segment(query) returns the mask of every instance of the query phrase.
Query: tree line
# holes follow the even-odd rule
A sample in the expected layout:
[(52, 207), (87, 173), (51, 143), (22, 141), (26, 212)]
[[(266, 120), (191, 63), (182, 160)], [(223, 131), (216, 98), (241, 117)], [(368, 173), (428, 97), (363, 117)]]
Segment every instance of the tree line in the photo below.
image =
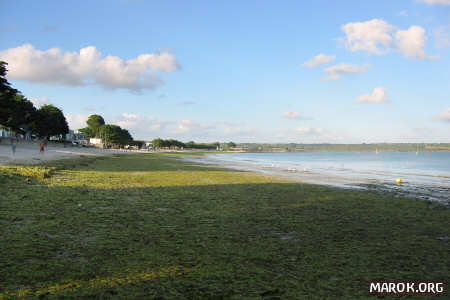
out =
[(156, 148), (160, 148), (160, 149), (164, 148), (189, 149), (196, 149), (215, 150), (220, 148), (220, 144), (219, 142), (209, 143), (195, 143), (194, 141), (190, 141), (186, 143), (177, 140), (171, 139), (163, 140), (165, 139), (158, 138), (153, 140), (152, 141), (153, 147)]
[(16, 134), (28, 134), (35, 136), (48, 139), (52, 136), (63, 135), (69, 133), (69, 128), (65, 117), (62, 110), (52, 105), (43, 105), (39, 108), (36, 108), (33, 103), (24, 96), (21, 92), (16, 89), (12, 88), (10, 83), (6, 80), (7, 66), (6, 62), (0, 61), (0, 125), (9, 129)]

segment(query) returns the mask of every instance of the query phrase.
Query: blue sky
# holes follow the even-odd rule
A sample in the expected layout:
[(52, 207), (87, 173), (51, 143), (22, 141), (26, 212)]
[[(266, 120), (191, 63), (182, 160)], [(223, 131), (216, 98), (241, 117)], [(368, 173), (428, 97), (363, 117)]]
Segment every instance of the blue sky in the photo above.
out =
[(450, 0), (326, 1), (152, 1), (127, 0), (91, 1), (37, 1), (5, 0), (0, 13), (0, 59), (9, 62), (8, 80), (37, 104), (50, 103), (62, 108), (73, 129), (82, 128), (87, 117), (94, 113), (102, 115), (108, 123), (115, 123), (130, 130), (135, 138), (150, 140), (157, 137), (201, 141), (340, 143), (379, 142), (450, 142)]

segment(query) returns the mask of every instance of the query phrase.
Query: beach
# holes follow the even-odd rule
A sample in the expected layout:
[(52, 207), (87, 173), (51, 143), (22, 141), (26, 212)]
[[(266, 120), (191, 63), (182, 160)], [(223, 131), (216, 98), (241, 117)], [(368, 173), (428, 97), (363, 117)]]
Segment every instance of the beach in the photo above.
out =
[(261, 299), (268, 295), (282, 299), (350, 299), (367, 298), (368, 281), (383, 278), (387, 280), (441, 280), (449, 275), (450, 229), (448, 225), (450, 210), (442, 204), (366, 190), (342, 189), (322, 185), (301, 183), (278, 177), (186, 161), (179, 159), (201, 153), (151, 153), (131, 155), (92, 155), (69, 159), (42, 162), (38, 165), (0, 166), (0, 279), (0, 299), (49, 297), (70, 299), (91, 298), (121, 298), (208, 299), (212, 298)]
[(126, 154), (135, 153), (139, 153), (139, 151), (105, 149), (101, 149), (92, 147), (85, 147), (68, 145), (65, 147), (62, 145), (48, 145), (42, 153), (40, 152), (39, 143), (21, 143), (16, 145), (16, 150), (14, 154), (11, 145), (5, 144), (0, 144), (0, 165), (17, 164), (38, 164), (47, 161), (70, 158), (74, 158), (86, 156), (101, 156), (121, 153)]

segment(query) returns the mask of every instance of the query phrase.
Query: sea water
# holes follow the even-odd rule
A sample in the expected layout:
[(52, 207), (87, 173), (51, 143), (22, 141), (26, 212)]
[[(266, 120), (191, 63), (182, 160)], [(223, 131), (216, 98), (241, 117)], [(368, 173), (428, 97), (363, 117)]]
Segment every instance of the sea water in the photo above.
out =
[[(266, 173), (276, 175), (280, 175), (304, 182), (355, 188), (375, 188), (379, 190), (392, 190), (403, 194), (402, 195), (446, 202), (450, 201), (450, 152), (365, 152), (298, 152), (294, 153), (228, 153), (207, 155), (202, 161), (224, 165), (232, 168)], [(396, 178), (401, 178), (403, 183), (399, 186), (396, 182)]]

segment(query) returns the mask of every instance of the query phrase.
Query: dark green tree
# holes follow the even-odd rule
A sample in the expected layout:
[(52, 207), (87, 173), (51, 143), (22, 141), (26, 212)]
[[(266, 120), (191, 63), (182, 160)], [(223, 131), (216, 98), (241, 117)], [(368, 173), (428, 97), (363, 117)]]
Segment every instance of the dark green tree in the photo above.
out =
[(7, 63), (0, 60), (0, 124), (4, 126), (9, 127), (8, 123), (21, 123), (14, 121), (12, 116), (15, 115), (20, 114), (20, 110), (16, 106), (15, 96), (20, 92), (17, 90), (12, 88), (6, 78), (7, 68)]
[(227, 148), (229, 149), (237, 147), (235, 146), (237, 145), (233, 142), (229, 142), (228, 144), (227, 142)]
[(28, 130), (33, 130), (37, 116), (36, 113), (36, 109), (33, 104), (25, 97), (22, 94), (18, 93), (13, 96), (12, 101), (6, 100), (10, 104), (6, 107), (1, 107), (2, 113), (5, 114), (4, 118), (0, 121), (2, 125), (6, 126), (16, 133), (24, 133)]
[(89, 127), (84, 127), (86, 128), (82, 128), (78, 130), (81, 133), (85, 136), (85, 138), (89, 140), (91, 138), (95, 137), (95, 135), (91, 128)]
[(156, 148), (163, 148), (164, 146), (164, 142), (161, 138), (157, 138), (157, 139), (152, 140), (153, 147)]
[(195, 147), (195, 143), (194, 141), (190, 141), (185, 144), (186, 148), (191, 149)]
[(100, 127), (106, 124), (102, 116), (94, 114), (94, 115), (89, 116), (89, 117), (86, 123), (87, 123), (88, 126), (92, 131), (95, 137), (98, 137)]
[(63, 113), (60, 109), (52, 105), (42, 105), (39, 110), (37, 110), (35, 123), (34, 124), (34, 131), (41, 137), (50, 138), (48, 137), (52, 136), (67, 134), (69, 130), (67, 122)]
[(119, 126), (115, 125), (105, 124), (99, 128), (99, 135), (102, 139), (105, 144), (110, 145), (121, 145), (119, 146), (127, 145), (131, 143), (132, 143), (133, 139), (130, 133), (125, 129), (123, 129)]
[(122, 129), (121, 127), (120, 138), (120, 145), (130, 145), (133, 141), (133, 139), (131, 135), (127, 129)]

